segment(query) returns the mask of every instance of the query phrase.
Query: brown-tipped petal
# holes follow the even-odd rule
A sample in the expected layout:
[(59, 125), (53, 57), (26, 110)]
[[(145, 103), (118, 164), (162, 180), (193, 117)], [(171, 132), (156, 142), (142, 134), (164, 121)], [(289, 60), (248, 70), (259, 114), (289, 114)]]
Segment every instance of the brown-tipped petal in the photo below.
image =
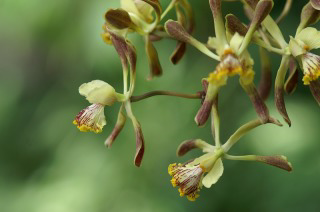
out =
[(205, 124), (209, 117), (211, 112), (213, 101), (214, 100), (205, 100), (202, 105), (197, 114), (195, 118), (195, 121), (198, 126), (203, 126)]
[(198, 126), (203, 126), (209, 118), (214, 100), (218, 93), (219, 89), (219, 87), (217, 87), (211, 84), (209, 84), (205, 99), (202, 105), (198, 111), (195, 117), (195, 121)]
[(278, 111), (289, 126), (290, 127), (291, 126), (291, 122), (287, 112), (284, 100), (284, 84), (285, 76), (289, 67), (289, 63), (290, 57), (288, 56), (283, 56), (281, 62), (279, 69), (278, 69), (276, 78), (275, 83), (274, 95), (275, 95), (274, 99), (276, 107)]
[(319, 105), (320, 107), (320, 81), (319, 79), (316, 81), (311, 81), (309, 86), (312, 93), (315, 99)]
[(197, 139), (192, 139), (194, 140), (188, 140), (181, 143), (177, 149), (177, 156), (181, 157), (182, 156), (189, 152), (191, 150), (197, 148), (196, 143)]
[(290, 162), (288, 162), (287, 158), (284, 156), (256, 156), (257, 161), (277, 167), (287, 171), (290, 172), (292, 171), (292, 166)]
[(212, 11), (214, 17), (216, 17), (220, 15), (221, 11), (221, 0), (209, 0), (210, 7)]
[(259, 1), (260, 0), (245, 0), (246, 3), (253, 9), (255, 9)]
[(285, 121), (286, 121), (290, 128), (291, 124), (291, 121), (288, 115), (285, 104), (284, 99), (284, 91), (283, 87), (280, 87), (276, 86), (275, 89), (275, 104), (278, 111), (282, 116)]
[(204, 92), (207, 92), (209, 84), (210, 83), (206, 80), (208, 79), (202, 79), (202, 81), (201, 81)]
[(284, 86), (284, 88), (287, 94), (292, 94), (295, 90), (297, 86), (298, 83), (299, 73), (297, 66), (297, 65), (294, 58), (292, 57), (291, 56), (289, 64), (289, 68), (290, 72), (289, 71), (289, 76)]
[(134, 160), (134, 163), (138, 168), (139, 166), (140, 168), (143, 157), (145, 148), (144, 147), (144, 138), (141, 127), (139, 123), (138, 123), (134, 126), (136, 141), (136, 152)]
[(191, 38), (192, 38), (191, 36), (181, 24), (175, 21), (171, 20), (170, 20), (165, 23), (165, 28), (168, 34), (172, 37), (179, 41), (189, 43)]
[(268, 122), (269, 123), (271, 123), (281, 127), (283, 126), (280, 121), (270, 116)]
[(176, 155), (179, 157), (183, 156), (191, 150), (198, 148), (205, 152), (209, 152), (214, 150), (214, 146), (211, 145), (200, 139), (193, 139), (191, 140), (187, 140), (182, 142), (177, 149)]
[(252, 22), (250, 26), (250, 27), (254, 25), (255, 28), (259, 26), (260, 24), (271, 11), (273, 6), (273, 1), (271, 0), (260, 0), (256, 6), (253, 19), (252, 18)]
[(124, 38), (110, 31), (109, 31), (111, 38), (112, 43), (116, 50), (121, 60), (123, 65), (128, 68), (127, 58), (126, 54), (127, 48), (127, 44)]
[(257, 114), (258, 114), (259, 118), (263, 124), (268, 122), (269, 120), (269, 111), (266, 105), (263, 100), (260, 96), (254, 84), (253, 83), (249, 84), (245, 84), (240, 82), (241, 85), (248, 95), (255, 109)]
[(146, 46), (146, 52), (148, 59), (150, 71), (151, 71), (149, 76), (148, 79), (149, 80), (150, 80), (155, 76), (161, 76), (162, 74), (162, 69), (158, 56), (158, 54), (155, 48), (152, 43), (147, 36), (146, 39), (146, 43), (145, 48)]
[(160, 20), (161, 15), (162, 11), (162, 8), (158, 0), (141, 0), (143, 1), (150, 5), (151, 6), (152, 6), (155, 11), (157, 19), (157, 22), (161, 21)]
[(271, 90), (272, 80), (272, 76), (270, 60), (267, 53), (264, 49), (260, 47), (259, 50), (260, 54), (261, 68), (261, 76), (258, 88), (258, 92), (261, 97), (264, 101), (268, 98), (269, 95)]
[(301, 14), (300, 26), (298, 26), (302, 29), (317, 22), (319, 20), (320, 16), (320, 11), (315, 9), (314, 8), (309, 1), (303, 8)]
[[(175, 65), (181, 60), (184, 55), (186, 51), (186, 43), (178, 41), (175, 49), (170, 58), (171, 62)], [(186, 21), (184, 13), (183, 13), (178, 4), (176, 4), (176, 13), (178, 21), (182, 26), (186, 27)]]
[(310, 2), (313, 8), (317, 9), (315, 10), (320, 10), (320, 0), (310, 0)]
[(186, 51), (186, 43), (182, 42), (178, 42), (176, 48), (170, 57), (171, 62), (175, 65), (181, 60), (184, 55)]
[(226, 17), (226, 28), (232, 35), (236, 33), (236, 32), (240, 34), (241, 36), (245, 36), (248, 30), (246, 26), (234, 15), (232, 14), (228, 14)]
[(126, 118), (122, 111), (120, 109), (118, 116), (116, 124), (113, 130), (107, 139), (106, 138), (105, 145), (109, 148), (111, 148), (112, 145), (115, 140), (122, 130), (125, 124), (126, 120)]
[(128, 12), (122, 9), (111, 9), (107, 11), (105, 15), (105, 18), (108, 24), (117, 29), (125, 29), (134, 26), (134, 24), (131, 20), (129, 15)]

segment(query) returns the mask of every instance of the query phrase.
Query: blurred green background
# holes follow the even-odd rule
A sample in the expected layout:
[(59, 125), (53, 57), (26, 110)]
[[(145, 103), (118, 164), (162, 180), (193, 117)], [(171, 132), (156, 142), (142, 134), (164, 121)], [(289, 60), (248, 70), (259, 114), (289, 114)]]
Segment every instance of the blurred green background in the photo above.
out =
[[(249, 162), (225, 161), (225, 171), (219, 182), (210, 189), (202, 189), (196, 202), (190, 202), (185, 198), (181, 198), (176, 188), (172, 188), (167, 170), (169, 163), (182, 162), (201, 155), (201, 151), (195, 151), (183, 158), (176, 158), (175, 151), (180, 142), (187, 139), (200, 138), (212, 143), (209, 125), (201, 129), (195, 126), (194, 117), (200, 105), (200, 101), (167, 97), (155, 97), (133, 104), (134, 113), (141, 123), (146, 142), (146, 150), (141, 169), (133, 166), (135, 147), (134, 133), (129, 121), (111, 149), (104, 148), (104, 142), (114, 126), (119, 104), (106, 108), (107, 125), (102, 134), (82, 133), (72, 124), (74, 116), (89, 103), (78, 92), (78, 85), (96, 79), (107, 81), (120, 92), (122, 88), (122, 73), (120, 61), (113, 47), (105, 45), (100, 36), (104, 12), (109, 8), (119, 7), (119, 0), (57, 0), (53, 1), (31, 0), (0, 0), (0, 212), (62, 212), (175, 211), (319, 211), (320, 171), (319, 108), (307, 88), (300, 83), (294, 95), (286, 97), (287, 108), (293, 124), (291, 128), (287, 126), (279, 127), (268, 125), (256, 129), (244, 137), (230, 152), (235, 155), (248, 154), (270, 155), (281, 154), (288, 156), (294, 167), (293, 173), (289, 173), (265, 165)], [(132, 42), (136, 45), (138, 54), (138, 74), (135, 95), (154, 90), (168, 90), (191, 93), (201, 90), (200, 80), (213, 70), (216, 63), (189, 46), (187, 53), (179, 65), (173, 66), (168, 59), (175, 46), (175, 41), (165, 40), (156, 43), (165, 75), (150, 82), (145, 80), (149, 72), (142, 37), (132, 36)], [(222, 90), (220, 103), (222, 139), (226, 140), (240, 125), (256, 117), (255, 113), (248, 98), (239, 86), (238, 79), (232, 78)], [(204, 42), (214, 34), (212, 16), (207, 1), (191, 1), (196, 17), (196, 28), (195, 37)], [(280, 24), (287, 39), (294, 33), (299, 21), (300, 10), (307, 1), (295, 0), (289, 16)], [(242, 14), (241, 4), (228, 2), (223, 5), (224, 14), (234, 13), (247, 23), (249, 22)], [(259, 78), (259, 64), (256, 45), (250, 48), (255, 59), (256, 82)], [(275, 18), (280, 13), (285, 1), (276, 0), (272, 14)], [(275, 111), (272, 94), (267, 103), (273, 116), (282, 121), (280, 115)], [(272, 54), (273, 74), (279, 64), (280, 57)], [(170, 1), (164, 0), (160, 2), (164, 8)], [(172, 11), (168, 17), (175, 17)]]

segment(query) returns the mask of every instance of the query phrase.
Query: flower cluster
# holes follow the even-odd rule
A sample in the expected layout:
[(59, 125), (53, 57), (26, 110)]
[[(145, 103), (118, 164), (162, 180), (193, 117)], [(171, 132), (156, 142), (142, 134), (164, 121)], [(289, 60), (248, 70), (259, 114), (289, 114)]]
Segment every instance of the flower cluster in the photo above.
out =
[[(265, 101), (271, 92), (272, 84), (272, 74), (268, 51), (280, 55), (282, 59), (276, 74), (274, 93), (274, 99), (277, 109), (289, 126), (291, 122), (285, 106), (284, 92), (290, 94), (294, 92), (299, 80), (299, 66), (303, 74), (302, 80), (304, 85), (308, 85), (316, 101), (320, 106), (320, 57), (310, 51), (320, 48), (320, 31), (309, 26), (320, 20), (320, 2), (312, 0), (306, 4), (302, 10), (300, 23), (297, 27), (295, 36), (290, 36), (287, 42), (277, 24), (289, 13), (293, 1), (287, 0), (283, 11), (276, 20), (269, 15), (274, 5), (273, 0), (238, 0), (243, 3), (244, 11), (250, 21), (249, 25), (245, 24), (234, 15), (229, 13), (224, 19), (222, 12), (222, 0), (209, 0), (209, 4), (213, 17), (215, 32), (215, 36), (208, 37), (207, 43), (201, 42), (192, 36), (195, 26), (192, 7), (187, 0), (171, 0), (168, 6), (164, 10), (158, 0), (120, 0), (121, 7), (117, 9), (109, 9), (105, 15), (102, 37), (105, 43), (113, 46), (118, 54), (122, 64), (123, 74), (123, 93), (117, 93), (113, 87), (107, 83), (100, 80), (95, 80), (80, 86), (79, 93), (85, 97), (91, 105), (81, 111), (75, 118), (74, 123), (80, 131), (100, 133), (106, 122), (104, 114), (104, 106), (112, 106), (116, 101), (121, 104), (117, 122), (111, 134), (104, 143), (110, 148), (126, 123), (126, 114), (132, 122), (136, 137), (136, 152), (134, 162), (136, 166), (141, 166), (144, 150), (144, 139), (140, 124), (132, 112), (131, 104), (156, 95), (165, 95), (197, 99), (201, 101), (201, 105), (194, 119), (198, 127), (204, 126), (211, 116), (211, 126), (214, 145), (209, 144), (200, 139), (187, 140), (178, 147), (177, 155), (182, 156), (191, 150), (197, 148), (203, 151), (203, 155), (185, 163), (174, 163), (169, 165), (168, 172), (172, 178), (171, 182), (174, 187), (179, 187), (180, 196), (186, 196), (190, 201), (194, 201), (198, 196), (202, 186), (209, 188), (216, 183), (223, 173), (223, 159), (231, 160), (254, 161), (272, 165), (290, 172), (293, 168), (284, 155), (266, 156), (250, 155), (236, 156), (228, 154), (232, 146), (239, 141), (241, 137), (255, 128), (267, 124), (282, 125), (279, 121), (271, 116)], [(150, 74), (147, 79), (161, 76), (163, 71), (158, 56), (158, 52), (152, 43), (168, 38), (177, 40), (177, 44), (170, 59), (173, 64), (177, 64), (185, 54), (187, 45), (191, 45), (204, 54), (217, 62), (217, 66), (201, 79), (203, 90), (194, 94), (184, 94), (166, 91), (152, 91), (139, 96), (133, 96), (136, 83), (136, 73), (137, 55), (133, 44), (128, 39), (129, 33), (136, 33), (144, 38), (146, 55), (149, 62)], [(242, 125), (222, 144), (220, 140), (220, 125), (218, 97), (220, 90), (228, 84), (228, 79), (237, 76), (239, 79), (239, 84), (248, 96), (258, 117)], [(251, 44), (258, 45), (260, 50), (261, 77), (258, 87), (254, 82), (255, 72), (253, 68), (254, 62), (248, 49)], [(176, 11), (176, 20), (166, 20), (164, 26), (162, 22), (171, 10)]]

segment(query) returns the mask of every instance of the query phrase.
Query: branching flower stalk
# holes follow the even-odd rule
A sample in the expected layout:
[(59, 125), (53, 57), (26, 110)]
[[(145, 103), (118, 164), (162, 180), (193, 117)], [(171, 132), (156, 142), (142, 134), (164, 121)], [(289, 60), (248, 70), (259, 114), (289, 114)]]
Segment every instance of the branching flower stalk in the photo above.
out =
[[(211, 129), (214, 145), (208, 143), (200, 139), (185, 140), (177, 149), (177, 155), (181, 157), (193, 149), (201, 149), (204, 154), (199, 157), (185, 163), (174, 163), (169, 166), (168, 171), (172, 178), (171, 182), (174, 187), (179, 187), (180, 196), (186, 196), (190, 201), (194, 201), (199, 195), (200, 189), (204, 186), (209, 188), (216, 183), (223, 173), (223, 160), (253, 161), (265, 163), (289, 171), (293, 168), (285, 156), (278, 155), (272, 156), (244, 155), (237, 156), (228, 154), (232, 148), (243, 136), (259, 126), (262, 127), (266, 124), (282, 126), (280, 122), (271, 116), (265, 101), (268, 97), (272, 88), (272, 75), (276, 76), (274, 91), (274, 102), (280, 114), (288, 125), (292, 124), (285, 105), (284, 93), (293, 94), (299, 79), (299, 66), (303, 74), (303, 84), (309, 86), (316, 101), (320, 106), (320, 57), (310, 51), (320, 48), (320, 31), (309, 26), (320, 20), (320, 2), (312, 0), (302, 8), (300, 22), (297, 26), (296, 34), (286, 39), (283, 35), (277, 23), (283, 20), (290, 11), (292, 0), (287, 0), (282, 12), (275, 20), (269, 15), (275, 3), (271, 0), (239, 0), (243, 5), (244, 12), (250, 20), (250, 24), (246, 25), (233, 14), (229, 14), (224, 18), (222, 14), (223, 0), (209, 0), (208, 8), (212, 11), (215, 36), (210, 36), (206, 44), (198, 40), (192, 36), (195, 26), (191, 4), (186, 0), (172, 0), (164, 10), (158, 0), (120, 0), (121, 7), (117, 9), (109, 9), (105, 15), (104, 31), (102, 37), (105, 43), (113, 46), (118, 54), (122, 64), (123, 74), (123, 93), (119, 93), (109, 84), (100, 80), (94, 80), (80, 86), (79, 91), (92, 105), (84, 109), (76, 116), (74, 123), (80, 131), (100, 133), (106, 122), (104, 114), (104, 106), (112, 106), (116, 101), (121, 104), (116, 124), (112, 132), (105, 142), (106, 146), (110, 148), (126, 123), (126, 116), (131, 120), (136, 138), (136, 151), (133, 164), (140, 167), (144, 152), (144, 138), (141, 126), (132, 110), (132, 103), (159, 95), (191, 99), (201, 102), (201, 106), (194, 118), (197, 126), (204, 126), (211, 115)], [(163, 74), (157, 51), (153, 44), (163, 39), (173, 39), (177, 41), (177, 45), (170, 59), (174, 65), (182, 59), (188, 44), (194, 47), (217, 63), (216, 67), (201, 80), (203, 90), (192, 94), (179, 93), (172, 91), (150, 91), (138, 96), (133, 96), (136, 83), (136, 69), (137, 57), (134, 45), (126, 38), (129, 33), (135, 33), (143, 37), (150, 70), (150, 75), (146, 78), (150, 80)], [(248, 96), (258, 117), (242, 125), (224, 142), (220, 140), (220, 122), (218, 98), (221, 89), (227, 86), (228, 78), (239, 76), (239, 84)], [(258, 87), (254, 83), (255, 72), (253, 68), (254, 62), (247, 47), (253, 44), (259, 46), (261, 69), (261, 77)], [(282, 59), (277, 71), (272, 73), (268, 52), (277, 53)], [(168, 13), (174, 9), (176, 15), (176, 20), (165, 20)]]

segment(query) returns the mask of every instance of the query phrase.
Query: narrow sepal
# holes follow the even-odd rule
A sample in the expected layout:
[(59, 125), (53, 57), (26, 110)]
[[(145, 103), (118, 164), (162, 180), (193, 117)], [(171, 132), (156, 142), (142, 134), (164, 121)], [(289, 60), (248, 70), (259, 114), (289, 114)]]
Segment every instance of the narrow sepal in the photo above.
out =
[(310, 85), (310, 89), (315, 99), (319, 105), (320, 107), (320, 79), (319, 79), (315, 81), (311, 81), (309, 87)]
[(146, 45), (145, 43), (146, 52), (148, 59), (150, 71), (150, 75), (148, 76), (148, 80), (150, 80), (155, 76), (161, 76), (162, 74), (162, 68), (159, 60), (157, 51), (150, 40), (148, 36), (146, 38)]
[(117, 120), (116, 124), (114, 128), (108, 138), (106, 139), (105, 144), (108, 148), (111, 148), (112, 145), (122, 130), (125, 124), (126, 120), (126, 116), (123, 114), (122, 109), (120, 109)]
[(288, 115), (285, 104), (284, 99), (284, 91), (283, 87), (280, 87), (276, 86), (275, 89), (275, 104), (278, 111), (289, 126), (290, 128), (291, 124), (291, 121)]
[(294, 58), (292, 57), (290, 58), (289, 67), (289, 76), (285, 83), (284, 88), (287, 94), (292, 94), (295, 90), (297, 86), (299, 77), (299, 72), (297, 66), (297, 65)]
[(265, 101), (268, 97), (270, 93), (272, 84), (272, 76), (270, 60), (268, 56), (268, 53), (264, 49), (260, 47), (259, 49), (261, 65), (261, 76), (258, 88), (258, 92), (261, 98)]
[(292, 171), (292, 166), (290, 162), (288, 162), (287, 158), (284, 156), (278, 155), (280, 156), (256, 156), (256, 160), (260, 162), (262, 162), (266, 164), (274, 166), (287, 171), (290, 172)]
[(254, 84), (253, 83), (249, 84), (247, 84), (241, 83), (241, 79), (240, 82), (241, 85), (248, 95), (256, 111), (256, 112), (260, 119), (263, 124), (268, 122), (269, 120), (269, 111), (266, 105), (261, 97), (258, 92)]

